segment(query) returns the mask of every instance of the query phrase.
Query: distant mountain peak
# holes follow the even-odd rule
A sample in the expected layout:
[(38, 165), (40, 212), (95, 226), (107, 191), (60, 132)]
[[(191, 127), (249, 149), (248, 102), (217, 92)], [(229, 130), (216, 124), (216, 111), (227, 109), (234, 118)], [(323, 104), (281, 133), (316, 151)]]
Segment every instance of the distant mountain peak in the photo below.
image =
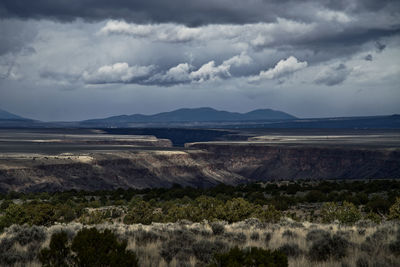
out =
[(2, 109), (0, 109), (0, 119), (5, 120), (26, 120), (26, 118), (24, 118), (15, 114), (9, 112)]
[(139, 114), (115, 116), (102, 119), (84, 121), (83, 123), (115, 123), (119, 124), (124, 123), (166, 123), (170, 122), (177, 123), (186, 123), (209, 122), (229, 122), (252, 121), (266, 121), (289, 120), (297, 119), (295, 117), (285, 112), (268, 109), (259, 109), (244, 113), (232, 112), (219, 110), (209, 107), (201, 107), (197, 108), (182, 108), (167, 112), (163, 112), (151, 115), (145, 115)]

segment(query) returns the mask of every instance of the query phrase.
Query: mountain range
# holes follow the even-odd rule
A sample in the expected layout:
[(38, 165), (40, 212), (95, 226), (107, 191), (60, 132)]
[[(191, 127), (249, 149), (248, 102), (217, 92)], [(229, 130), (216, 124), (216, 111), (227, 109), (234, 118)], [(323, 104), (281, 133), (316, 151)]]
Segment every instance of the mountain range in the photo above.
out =
[(26, 119), (22, 117), (12, 113), (8, 112), (4, 110), (0, 109), (0, 120), (26, 120)]
[(296, 119), (296, 117), (284, 112), (270, 109), (259, 109), (246, 113), (242, 113), (223, 111), (216, 110), (208, 107), (204, 107), (200, 108), (192, 108), (194, 109), (184, 108), (168, 112), (164, 112), (151, 115), (145, 115), (139, 114), (115, 116), (102, 119), (96, 119), (83, 121), (82, 123), (88, 124), (105, 123), (158, 123), (172, 122), (180, 123), (187, 122), (223, 122), (256, 121), (261, 120), (265, 121), (286, 120), (291, 120)]
[(377, 129), (387, 129), (391, 128), (396, 129), (400, 129), (400, 115), (372, 116), (350, 117), (318, 118), (305, 119), (296, 117), (290, 114), (280, 111), (269, 109), (259, 109), (244, 113), (222, 111), (207, 107), (200, 108), (183, 108), (168, 112), (164, 112), (151, 115), (138, 114), (113, 116), (111, 117), (73, 122), (43, 122), (22, 117), (0, 109), (0, 128), (33, 128), (31, 127), (62, 128), (74, 127), (81, 128), (143, 128), (150, 127), (169, 128), (173, 127), (218, 128), (322, 128)]

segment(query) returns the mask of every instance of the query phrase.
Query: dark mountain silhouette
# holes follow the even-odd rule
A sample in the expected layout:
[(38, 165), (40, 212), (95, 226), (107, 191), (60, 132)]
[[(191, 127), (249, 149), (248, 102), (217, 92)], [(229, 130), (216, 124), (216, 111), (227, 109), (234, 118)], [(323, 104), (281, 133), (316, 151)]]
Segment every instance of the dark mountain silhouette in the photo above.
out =
[(27, 120), (27, 119), (22, 117), (6, 111), (1, 109), (0, 110), (0, 120)]
[(165, 112), (152, 115), (145, 115), (139, 114), (115, 116), (103, 119), (96, 119), (84, 121), (83, 124), (110, 123), (153, 123), (176, 122), (227, 122), (250, 121), (264, 120), (265, 121), (288, 120), (296, 119), (297, 118), (285, 112), (268, 109), (260, 109), (245, 113), (221, 111), (206, 107), (204, 108), (197, 108), (191, 109), (185, 108), (176, 110), (169, 112)]
[(71, 122), (43, 122), (22, 117), (0, 109), (0, 128), (69, 128), (71, 127), (82, 128), (158, 128), (164, 132), (162, 129), (179, 128), (244, 128), (248, 128), (307, 129), (400, 129), (400, 115), (396, 114), (392, 115), (374, 116), (343, 117), (325, 118), (297, 118), (287, 113), (270, 109), (259, 109), (245, 113), (221, 111), (205, 107), (203, 108), (184, 108), (168, 112), (164, 112), (151, 115), (136, 114), (132, 115), (122, 115), (105, 118)]

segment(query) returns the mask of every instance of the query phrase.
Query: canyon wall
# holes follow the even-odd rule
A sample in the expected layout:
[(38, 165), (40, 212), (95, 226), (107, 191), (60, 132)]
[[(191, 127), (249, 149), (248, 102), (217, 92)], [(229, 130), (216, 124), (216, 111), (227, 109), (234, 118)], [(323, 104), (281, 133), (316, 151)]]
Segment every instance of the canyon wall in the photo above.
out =
[[(346, 146), (347, 147), (333, 146), (270, 144), (261, 142), (205, 142), (187, 144), (185, 149), (169, 147), (159, 148), (155, 147), (125, 148), (125, 150), (120, 147), (114, 150), (83, 151), (64, 153), (10, 153), (0, 154), (0, 192), (19, 191), (54, 191), (75, 189), (80, 190), (100, 190), (122, 188), (170, 187), (174, 184), (179, 184), (183, 186), (207, 187), (222, 183), (233, 185), (253, 181), (264, 181), (276, 179), (341, 179), (400, 178), (400, 148), (389, 148)], [(163, 146), (169, 146), (168, 141), (162, 141)]]
[(209, 152), (210, 160), (218, 164), (223, 164), (226, 170), (239, 174), (247, 178), (254, 180), (287, 179), (353, 179), (386, 178), (400, 178), (400, 149), (396, 148), (356, 147), (347, 146), (343, 147), (337, 146), (284, 145), (259, 143), (255, 142), (236, 142), (224, 143), (211, 142), (207, 143), (194, 143), (185, 145), (189, 148), (201, 149)]

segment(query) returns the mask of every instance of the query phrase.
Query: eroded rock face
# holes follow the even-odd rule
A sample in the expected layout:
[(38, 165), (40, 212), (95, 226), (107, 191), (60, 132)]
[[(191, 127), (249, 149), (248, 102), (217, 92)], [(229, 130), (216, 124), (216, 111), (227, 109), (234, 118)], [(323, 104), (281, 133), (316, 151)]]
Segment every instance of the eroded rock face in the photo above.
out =
[(196, 143), (186, 145), (192, 148), (207, 150), (215, 158), (210, 160), (223, 163), (226, 170), (236, 173), (253, 180), (286, 179), (300, 179), (304, 178), (319, 179), (356, 179), (379, 178), (400, 178), (400, 149), (357, 148), (353, 147), (342, 148), (338, 147), (293, 146), (275, 145), (271, 145), (252, 143), (245, 144), (241, 143)]
[(176, 183), (183, 186), (202, 187), (209, 187), (219, 183), (234, 184), (245, 182), (246, 178), (242, 176), (225, 170), (223, 165), (218, 166), (208, 159), (207, 153), (202, 151), (151, 151), (129, 152), (123, 152), (91, 153), (91, 161), (79, 162), (73, 158), (69, 160), (59, 158), (53, 158), (36, 156), (34, 161), (28, 158), (15, 164), (12, 168), (0, 169), (0, 190), (4, 192), (11, 191), (52, 191), (76, 189), (81, 190), (101, 190), (123, 188), (169, 187)]
[(80, 190), (100, 190), (122, 188), (168, 187), (178, 183), (183, 186), (206, 187), (215, 185), (219, 183), (234, 184), (252, 181), (278, 179), (357, 179), (382, 178), (400, 178), (400, 148), (319, 146), (313, 145), (292, 145), (270, 144), (259, 142), (224, 142), (220, 143), (206, 142), (187, 144), (187, 149), (151, 147), (125, 150), (118, 149), (106, 151), (102, 150), (55, 154), (12, 153), (0, 155), (0, 191), (50, 191), (75, 189)]

